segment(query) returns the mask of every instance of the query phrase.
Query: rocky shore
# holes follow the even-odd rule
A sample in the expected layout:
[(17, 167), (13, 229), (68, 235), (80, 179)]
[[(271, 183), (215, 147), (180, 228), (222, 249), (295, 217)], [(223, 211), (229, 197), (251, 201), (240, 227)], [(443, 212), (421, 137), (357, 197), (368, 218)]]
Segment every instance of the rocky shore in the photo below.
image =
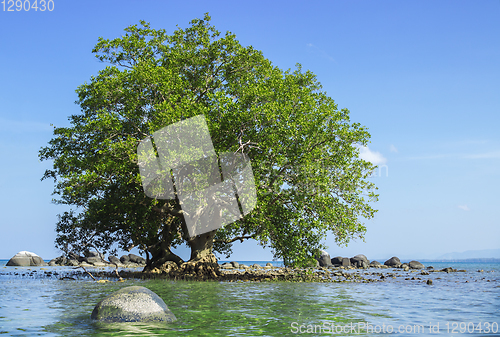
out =
[[(431, 285), (433, 281), (431, 276), (437, 273), (447, 273), (466, 272), (466, 270), (457, 270), (450, 267), (441, 269), (435, 269), (431, 266), (426, 267), (418, 261), (411, 261), (403, 264), (397, 256), (386, 260), (383, 264), (377, 261), (370, 261), (362, 254), (350, 258), (344, 257), (329, 258), (329, 254), (323, 251), (317, 259), (316, 266), (305, 268), (299, 268), (277, 267), (268, 262), (266, 266), (255, 264), (247, 266), (234, 261), (221, 264), (216, 275), (208, 278), (194, 271), (190, 273), (183, 270), (182, 274), (175, 263), (168, 264), (164, 269), (151, 272), (144, 272), (136, 268), (144, 267), (146, 261), (141, 257), (133, 254), (125, 255), (120, 258), (111, 255), (106, 262), (97, 252), (90, 252), (85, 257), (72, 255), (68, 258), (59, 257), (50, 261), (48, 266), (64, 266), (73, 267), (73, 271), (64, 273), (44, 268), (40, 270), (14, 271), (10, 274), (28, 277), (56, 277), (63, 280), (70, 280), (91, 277), (102, 282), (125, 278), (142, 279), (204, 280), (235, 282), (239, 281), (268, 282), (355, 282), (360, 283), (381, 282), (393, 279), (401, 279), (413, 281), (418, 281)], [(41, 262), (38, 266), (47, 266), (40, 258), (34, 260)], [(22, 252), (13, 257), (19, 261)], [(15, 266), (14, 262), (9, 261), (10, 266)], [(31, 261), (28, 266), (33, 266)], [(24, 257), (25, 267), (27, 263)]]
[[(330, 282), (337, 283), (350, 282), (359, 283), (382, 282), (394, 280), (416, 281), (431, 285), (436, 280), (443, 278), (450, 273), (462, 273), (467, 271), (450, 268), (435, 269), (430, 266), (422, 270), (417, 269), (406, 271), (402, 268), (368, 268), (364, 269), (351, 267), (323, 267), (293, 268), (279, 267), (268, 265), (263, 267), (255, 265), (249, 266), (239, 264), (231, 269), (221, 266), (220, 275), (210, 281), (235, 282)], [(109, 268), (101, 267), (89, 268), (88, 272), (73, 266), (75, 270), (63, 272), (59, 269), (53, 270), (49, 267), (40, 269), (14, 270), (7, 273), (2, 270), (2, 274), (8, 274), (30, 278), (55, 278), (62, 280), (90, 279), (89, 272), (96, 281), (103, 283), (126, 279), (159, 279), (182, 280), (201, 280), (195, 275), (190, 274), (178, 275), (167, 273), (148, 273), (128, 268), (118, 268), (118, 274)], [(482, 269), (476, 272), (484, 272)]]

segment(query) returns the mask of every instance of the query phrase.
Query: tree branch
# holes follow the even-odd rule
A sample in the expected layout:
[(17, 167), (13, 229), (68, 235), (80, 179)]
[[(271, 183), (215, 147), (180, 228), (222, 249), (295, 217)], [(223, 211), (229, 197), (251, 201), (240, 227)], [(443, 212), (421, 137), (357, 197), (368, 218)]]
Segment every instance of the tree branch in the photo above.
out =
[(252, 235), (248, 236), (242, 236), (236, 237), (232, 239), (228, 240), (215, 239), (214, 242), (229, 243), (236, 242), (234, 241), (240, 240), (240, 242), (242, 242), (247, 239), (252, 239), (256, 238), (254, 236), (256, 235)]

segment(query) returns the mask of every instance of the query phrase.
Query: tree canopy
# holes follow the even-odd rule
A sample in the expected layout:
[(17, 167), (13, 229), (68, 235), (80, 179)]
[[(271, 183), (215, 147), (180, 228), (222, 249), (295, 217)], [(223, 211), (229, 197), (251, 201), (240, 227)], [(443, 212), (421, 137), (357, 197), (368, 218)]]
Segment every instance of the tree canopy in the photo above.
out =
[[(210, 18), (207, 13), (203, 19), (194, 19), (186, 29), (177, 28), (170, 36), (164, 29), (153, 29), (145, 22), (127, 27), (123, 36), (113, 39), (100, 38), (92, 51), (98, 59), (108, 65), (76, 90), (81, 113), (69, 117), (70, 127), (55, 127), (53, 139), (39, 153), (41, 160), (53, 160), (53, 169), (47, 170), (42, 179), (54, 178), (56, 202), (72, 206), (72, 210), (59, 215), (56, 246), (67, 252), (82, 252), (93, 246), (108, 252), (117, 246), (127, 251), (134, 246), (147, 253), (149, 267), (157, 266), (167, 261), (184, 262), (170, 250), (185, 241), (192, 249), (191, 260), (203, 259), (215, 252), (230, 255), (233, 242), (253, 239), (271, 249), (276, 259), (283, 259), (286, 265), (306, 265), (316, 255), (328, 233), (333, 233), (338, 244), (346, 244), (353, 238), (362, 238), (366, 230), (362, 220), (372, 218), (376, 212), (369, 203), (377, 199), (376, 187), (367, 179), (375, 166), (359, 158), (359, 147), (367, 145), (370, 135), (365, 127), (350, 121), (348, 109), (339, 110), (333, 99), (323, 92), (314, 74), (298, 65), (295, 70), (282, 71), (251, 46), (243, 47), (230, 31), (223, 35), (210, 24)], [(249, 215), (225, 227), (191, 239), (187, 234), (178, 199), (162, 200), (147, 197), (142, 187), (137, 158), (138, 143), (163, 127), (200, 114), (204, 114), (216, 153), (229, 152), (245, 154), (250, 158), (257, 192), (257, 205)]]

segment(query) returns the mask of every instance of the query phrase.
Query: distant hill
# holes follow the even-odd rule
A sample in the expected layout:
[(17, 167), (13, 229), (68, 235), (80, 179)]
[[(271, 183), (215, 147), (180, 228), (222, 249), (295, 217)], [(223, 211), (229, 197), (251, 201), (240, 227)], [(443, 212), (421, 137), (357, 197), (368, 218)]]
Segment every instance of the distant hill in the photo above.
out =
[(487, 249), (483, 250), (470, 250), (462, 252), (447, 253), (436, 258), (435, 260), (451, 260), (486, 259), (500, 259), (500, 249)]

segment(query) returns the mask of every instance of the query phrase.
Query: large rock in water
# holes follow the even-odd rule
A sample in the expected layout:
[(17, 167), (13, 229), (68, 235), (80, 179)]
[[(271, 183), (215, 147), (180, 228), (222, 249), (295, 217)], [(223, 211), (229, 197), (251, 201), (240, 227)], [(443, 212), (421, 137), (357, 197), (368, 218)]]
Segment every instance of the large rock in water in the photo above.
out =
[(342, 265), (343, 257), (339, 256), (332, 258), (331, 261), (332, 265), (337, 266), (337, 267)]
[(349, 267), (351, 266), (350, 259), (346, 257), (345, 256), (342, 260), (342, 266), (345, 267)]
[(384, 262), (384, 265), (395, 268), (398, 268), (402, 266), (402, 263), (401, 263), (399, 258), (397, 257), (391, 257), (390, 259)]
[(9, 266), (47, 266), (47, 263), (44, 262), (42, 258), (34, 253), (26, 251), (21, 251), (14, 256), (8, 261), (6, 265)]
[(317, 258), (316, 258), (319, 263), (319, 266), (324, 267), (332, 266), (331, 258), (330, 257), (329, 253), (323, 250), (320, 251), (320, 256)]
[(120, 262), (124, 264), (126, 264), (130, 262), (130, 259), (128, 255), (124, 255), (120, 257)]
[(350, 257), (350, 261), (353, 266), (357, 268), (368, 268), (369, 264), (369, 261), (364, 254), (359, 254), (355, 256), (351, 258)]
[(176, 321), (176, 317), (168, 308), (162, 299), (156, 294), (147, 288), (139, 286), (131, 286), (123, 288), (107, 297), (98, 303), (91, 314), (91, 318), (97, 320), (104, 322), (172, 322)]
[(146, 260), (143, 258), (137, 255), (133, 254), (129, 254), (128, 256), (130, 261), (134, 263), (142, 265), (142, 264), (146, 264)]
[(426, 267), (423, 264), (417, 261), (414, 260), (409, 262), (409, 268), (414, 269), (423, 269)]

